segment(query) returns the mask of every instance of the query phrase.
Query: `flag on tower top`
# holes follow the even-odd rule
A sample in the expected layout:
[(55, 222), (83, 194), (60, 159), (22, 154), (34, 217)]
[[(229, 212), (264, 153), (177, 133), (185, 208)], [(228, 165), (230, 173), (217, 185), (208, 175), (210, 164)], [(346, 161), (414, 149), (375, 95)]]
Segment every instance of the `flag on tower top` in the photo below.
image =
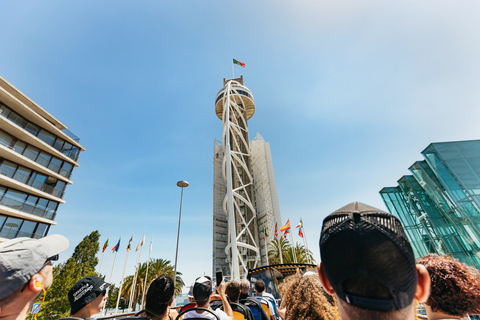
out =
[(108, 246), (108, 242), (109, 240), (107, 237), (107, 239), (103, 247), (102, 253), (103, 252), (104, 252)]
[(283, 231), (288, 230), (290, 229), (290, 224), (289, 219), (288, 219), (286, 224), (282, 227), (280, 229), (281, 232), (285, 232)]
[(112, 252), (118, 252), (120, 244), (120, 240), (122, 239), (119, 239), (118, 243), (112, 248)]
[(130, 251), (131, 249), (131, 243), (133, 239), (133, 234), (131, 238), (129, 241), (128, 246), (127, 244), (127, 249), (125, 250)]
[(233, 58), (233, 63), (241, 66), (245, 68), (245, 63), (238, 61), (234, 59)]

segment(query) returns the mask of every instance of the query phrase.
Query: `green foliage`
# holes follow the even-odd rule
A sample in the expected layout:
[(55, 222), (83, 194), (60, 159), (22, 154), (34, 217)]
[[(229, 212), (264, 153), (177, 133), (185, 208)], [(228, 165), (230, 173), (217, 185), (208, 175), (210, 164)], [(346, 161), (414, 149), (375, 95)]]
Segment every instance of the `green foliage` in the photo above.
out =
[[(118, 296), (119, 288), (112, 284), (109, 288), (109, 293), (108, 298), (106, 304), (106, 309), (115, 309), (116, 307), (117, 300)], [(126, 303), (124, 298), (122, 297), (121, 296), (119, 303), (119, 311), (121, 310), (122, 311), (128, 308), (128, 303)]]
[(304, 247), (302, 244), (298, 243), (293, 247), (288, 240), (282, 237), (279, 237), (278, 240), (273, 240), (268, 244), (270, 248), (268, 252), (269, 264), (281, 264), (280, 256), (280, 252), (282, 253), (283, 263), (294, 263), (295, 259), (294, 258), (295, 256), (297, 263), (310, 263), (315, 264), (313, 257), (312, 252)]
[[(173, 278), (174, 276), (174, 266), (170, 264), (170, 260), (158, 259), (150, 259), (150, 263), (148, 267), (148, 276), (147, 274), (147, 262), (143, 263), (140, 265), (137, 277), (135, 292), (134, 296), (131, 300), (137, 304), (141, 304), (143, 291), (145, 286), (145, 277), (147, 276), (146, 288), (147, 288), (153, 280), (162, 275), (167, 275)], [(121, 295), (128, 304), (129, 302), (132, 289), (134, 276), (130, 275), (125, 278), (122, 288)], [(177, 277), (175, 289), (175, 294), (179, 295), (184, 285), (184, 283), (181, 277), (181, 273), (177, 271)], [(133, 307), (135, 310), (135, 305)]]
[(100, 233), (95, 231), (83, 239), (75, 248), (74, 252), (71, 257), (65, 262), (58, 265), (53, 268), (53, 284), (47, 292), (45, 300), (38, 315), (38, 320), (44, 320), (57, 319), (61, 317), (66, 317), (70, 315), (70, 306), (68, 300), (68, 292), (78, 280), (90, 275), (95, 275), (95, 269), (98, 262), (96, 255), (99, 248), (99, 243)]

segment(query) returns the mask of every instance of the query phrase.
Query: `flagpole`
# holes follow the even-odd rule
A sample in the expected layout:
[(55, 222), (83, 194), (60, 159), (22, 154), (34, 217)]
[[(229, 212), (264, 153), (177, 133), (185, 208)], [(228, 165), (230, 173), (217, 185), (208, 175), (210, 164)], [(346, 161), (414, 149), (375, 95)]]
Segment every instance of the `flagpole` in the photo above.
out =
[[(304, 244), (307, 250), (307, 254), (309, 252), (307, 239), (306, 236), (303, 226), (303, 222), (301, 218), (300, 219), (301, 223), (301, 227), (303, 236)], [(311, 264), (312, 263), (312, 259), (311, 261), (310, 255), (308, 255), (308, 260)]]
[[(114, 258), (114, 261), (112, 266), (112, 270), (109, 278), (109, 282), (107, 283), (111, 284), (111, 281), (113, 273), (116, 260), (117, 254), (118, 254), (118, 250), (116, 250)], [(106, 314), (106, 302), (103, 307), (102, 313)], [(108, 294), (110, 286), (107, 288), (107, 292), (106, 294), (108, 297)], [(121, 236), (120, 234), (119, 242), (120, 242)], [(117, 244), (118, 246), (118, 243)]]
[(135, 270), (134, 277), (132, 281), (132, 286), (131, 286), (129, 303), (128, 307), (128, 311), (131, 311), (133, 302), (135, 289), (137, 276), (138, 271), (139, 255), (140, 252), (137, 252), (137, 255), (135, 265)]
[(149, 264), (151, 251), (152, 251), (153, 237), (152, 235), (150, 246), (149, 253), (147, 261), (147, 265), (145, 278), (143, 291), (142, 298), (142, 307), (144, 306), (144, 302), (146, 287), (148, 275)]
[(232, 60), (232, 79), (234, 79), (234, 68), (233, 57)]
[(293, 235), (292, 237), (291, 227), (290, 229), (290, 236), (292, 244), (292, 253), (294, 261), (294, 263), (297, 263), (296, 255), (295, 254), (295, 245), (293, 241)]
[[(131, 250), (128, 250), (128, 244), (127, 246), (127, 252), (124, 266), (121, 279), (120, 285), (118, 293), (116, 306), (115, 313), (119, 312), (118, 311), (118, 309), (121, 293), (123, 286), (125, 272), (128, 260), (129, 252)], [(133, 235), (132, 233), (132, 237), (133, 239)], [(131, 241), (130, 239), (130, 241), (129, 244)]]
[[(140, 267), (141, 253), (143, 249), (143, 244), (145, 236), (145, 232), (143, 235), (143, 236), (138, 245), (136, 251), (138, 251), (137, 256), (136, 270), (135, 273), (133, 285), (133, 289), (131, 292), (129, 304), (129, 308), (131, 307), (132, 303), (133, 303), (132, 298), (134, 299), (135, 298), (135, 294), (139, 269)], [(133, 306), (136, 310), (136, 304), (135, 302), (135, 306)], [(140, 251), (137, 250), (140, 249)]]
[(283, 263), (283, 257), (282, 250), (279, 238), (277, 235), (277, 240), (279, 251), (280, 257), (280, 261), (282, 265)]
[(103, 252), (102, 258), (99, 269), (98, 274), (99, 277), (100, 275), (101, 269), (103, 264), (105, 253), (105, 249)]

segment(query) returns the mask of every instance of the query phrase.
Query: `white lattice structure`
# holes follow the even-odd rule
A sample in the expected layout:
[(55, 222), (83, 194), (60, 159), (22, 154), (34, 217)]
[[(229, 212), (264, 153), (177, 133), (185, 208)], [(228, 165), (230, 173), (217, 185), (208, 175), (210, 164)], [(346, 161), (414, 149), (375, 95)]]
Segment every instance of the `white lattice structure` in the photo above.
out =
[(280, 215), (273, 174), (273, 169), (269, 147), (258, 134), (256, 141), (249, 142), (247, 120), (251, 118), (255, 111), (254, 99), (249, 89), (243, 86), (243, 77), (230, 80), (224, 80), (224, 86), (217, 95), (215, 102), (216, 115), (222, 120), (223, 126), (222, 144), (215, 140), (214, 151), (214, 183), (213, 234), (213, 274), (221, 270), (227, 278), (238, 280), (246, 276), (248, 269), (253, 269), (267, 263), (265, 245), (263, 241), (263, 225), (267, 226), (269, 238), (273, 238), (274, 229), (276, 219), (281, 226)]

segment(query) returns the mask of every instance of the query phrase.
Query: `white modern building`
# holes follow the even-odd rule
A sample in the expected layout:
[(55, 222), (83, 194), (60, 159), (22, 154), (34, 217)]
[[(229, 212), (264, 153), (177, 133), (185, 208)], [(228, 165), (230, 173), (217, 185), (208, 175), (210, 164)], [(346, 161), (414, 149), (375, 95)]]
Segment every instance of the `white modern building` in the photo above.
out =
[[(253, 96), (249, 89), (243, 85), (243, 77), (224, 81), (224, 86), (217, 95), (215, 101), (215, 111), (223, 126), (222, 142), (215, 140), (214, 149), (213, 230), (213, 275), (221, 270), (226, 278), (238, 280), (245, 277), (249, 269), (253, 269), (268, 264), (267, 243), (273, 240), (276, 223), (279, 229), (282, 226), (269, 143), (265, 142), (259, 134), (250, 142), (247, 122), (253, 115), (255, 111), (255, 105)], [(267, 236), (264, 242), (264, 229)]]
[(0, 242), (9, 238), (24, 237), (41, 238), (47, 234), (51, 225), (55, 225), (55, 216), (59, 205), (65, 203), (63, 199), (66, 186), (72, 183), (70, 179), (73, 168), (78, 166), (77, 160), (80, 152), (85, 150), (79, 143), (79, 139), (67, 130), (67, 127), (0, 76)]

